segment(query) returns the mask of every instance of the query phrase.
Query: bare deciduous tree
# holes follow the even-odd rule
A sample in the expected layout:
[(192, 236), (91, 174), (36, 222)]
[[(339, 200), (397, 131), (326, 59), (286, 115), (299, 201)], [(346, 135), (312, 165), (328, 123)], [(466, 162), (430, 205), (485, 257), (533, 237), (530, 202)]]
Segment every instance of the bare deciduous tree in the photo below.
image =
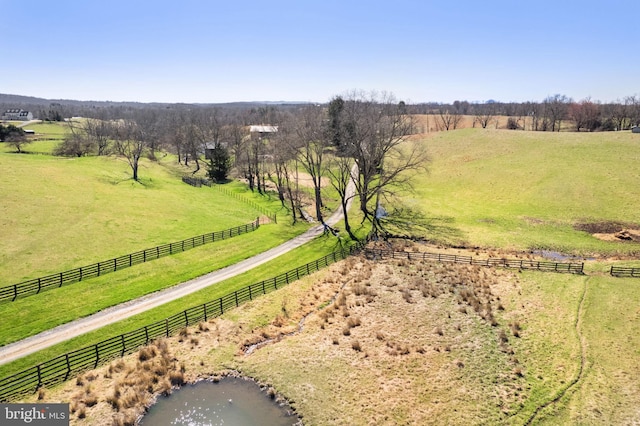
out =
[(451, 110), (447, 108), (442, 109), (438, 109), (438, 113), (435, 120), (436, 124), (436, 128), (439, 130), (456, 130), (462, 119), (462, 115), (456, 110)]
[(327, 131), (324, 111), (320, 107), (314, 106), (309, 106), (304, 108), (297, 114), (291, 117), (283, 127), (290, 127), (294, 136), (293, 140), (289, 139), (290, 145), (295, 151), (300, 164), (311, 177), (314, 191), (315, 211), (317, 220), (323, 223), (322, 206), (323, 208), (322, 193), (322, 182), (324, 153), (330, 143), (327, 137)]
[(359, 92), (353, 92), (346, 97), (341, 122), (344, 127), (342, 134), (344, 138), (343, 143), (346, 147), (345, 153), (352, 157), (358, 168), (358, 176), (355, 182), (364, 219), (370, 222), (372, 226), (371, 233), (376, 236), (385, 231), (381, 221), (380, 200), (385, 199), (389, 200), (400, 188), (410, 186), (409, 171), (425, 168), (427, 157), (426, 153), (420, 144), (405, 143), (413, 131), (412, 117), (401, 113), (398, 104), (393, 95), (385, 93), (379, 96), (374, 93), (369, 95)]
[(480, 125), (485, 130), (488, 126), (495, 118), (496, 113), (495, 104), (485, 104), (480, 108), (476, 108), (476, 111), (474, 115), (474, 123), (473, 121), (474, 128), (476, 123)]

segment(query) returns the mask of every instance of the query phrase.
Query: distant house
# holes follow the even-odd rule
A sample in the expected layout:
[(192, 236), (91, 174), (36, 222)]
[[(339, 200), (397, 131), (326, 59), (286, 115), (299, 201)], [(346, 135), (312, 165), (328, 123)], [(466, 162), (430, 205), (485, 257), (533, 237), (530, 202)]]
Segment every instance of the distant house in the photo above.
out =
[(33, 120), (33, 115), (31, 112), (20, 109), (9, 109), (4, 112), (2, 116), (2, 120), (9, 121), (29, 121)]
[(635, 126), (634, 127), (633, 126), (631, 130), (632, 132), (633, 133), (640, 133), (640, 126)]
[(275, 133), (279, 130), (277, 126), (267, 125), (251, 125), (249, 130), (252, 135), (257, 134), (261, 137), (267, 136), (270, 134)]

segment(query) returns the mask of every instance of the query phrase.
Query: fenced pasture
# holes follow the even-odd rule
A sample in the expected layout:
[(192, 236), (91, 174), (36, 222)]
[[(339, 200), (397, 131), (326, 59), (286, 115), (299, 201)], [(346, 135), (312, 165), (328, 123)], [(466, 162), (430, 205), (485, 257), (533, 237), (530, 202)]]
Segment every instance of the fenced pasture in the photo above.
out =
[(133, 352), (157, 338), (172, 336), (185, 327), (220, 316), (225, 312), (255, 298), (277, 289), (319, 270), (360, 250), (360, 246), (354, 246), (348, 249), (342, 249), (284, 273), (237, 290), (222, 297), (188, 309), (159, 321), (127, 333), (107, 339), (95, 344), (60, 356), (0, 380), (0, 401), (4, 402), (14, 400), (26, 394), (34, 392), (42, 386), (50, 386), (65, 381), (73, 375), (95, 368), (111, 360)]
[[(3, 243), (0, 247), (0, 283), (20, 282), (104, 259), (115, 258), (124, 253), (135, 252), (162, 242), (186, 239), (212, 229), (229, 229), (252, 221), (262, 212), (240, 200), (216, 191), (205, 191), (185, 185), (175, 173), (181, 169), (169, 159), (161, 159), (157, 162), (141, 159), (140, 182), (132, 182), (126, 164), (117, 158), (99, 157), (69, 158), (35, 155), (1, 154), (0, 159), (4, 172), (0, 178), (3, 220), (0, 226)], [(249, 192), (245, 197), (268, 211), (278, 207), (277, 201), (253, 195)]]
[(188, 250), (202, 245), (229, 238), (256, 230), (259, 226), (259, 219), (252, 223), (230, 229), (204, 234), (177, 242), (162, 245), (117, 257), (109, 260), (45, 276), (8, 286), (0, 287), (0, 302), (15, 301), (16, 299), (39, 293), (50, 289), (100, 276), (142, 263)]

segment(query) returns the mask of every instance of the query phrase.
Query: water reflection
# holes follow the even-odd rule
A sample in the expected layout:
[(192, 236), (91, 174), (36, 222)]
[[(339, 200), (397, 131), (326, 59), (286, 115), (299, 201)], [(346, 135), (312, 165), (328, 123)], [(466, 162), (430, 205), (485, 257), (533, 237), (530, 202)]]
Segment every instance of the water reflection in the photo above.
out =
[(217, 383), (206, 381), (199, 382), (193, 385), (186, 385), (166, 397), (160, 397), (138, 424), (147, 426), (166, 425), (187, 425), (191, 426), (218, 425), (263, 425), (286, 426), (298, 424), (298, 417), (290, 414), (288, 409), (280, 406), (263, 392), (257, 384), (250, 380), (229, 377), (221, 380)]

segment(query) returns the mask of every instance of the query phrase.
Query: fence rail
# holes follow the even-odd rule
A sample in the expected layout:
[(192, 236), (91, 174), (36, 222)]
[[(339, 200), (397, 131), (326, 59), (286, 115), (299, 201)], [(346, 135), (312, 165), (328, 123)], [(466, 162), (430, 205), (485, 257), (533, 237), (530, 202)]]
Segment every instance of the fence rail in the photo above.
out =
[(233, 197), (249, 205), (256, 210), (260, 212), (264, 215), (268, 217), (275, 223), (277, 223), (277, 215), (275, 211), (270, 211), (254, 201), (249, 199), (242, 195), (229, 190), (222, 185), (215, 185), (213, 188), (223, 193), (228, 196)]
[(286, 285), (361, 250), (360, 244), (337, 251), (285, 273), (248, 286), (214, 300), (187, 309), (172, 316), (138, 329), (65, 354), (0, 380), (0, 402), (7, 402), (37, 391), (39, 387), (54, 385), (65, 381), (72, 376), (95, 368), (112, 360), (134, 352), (154, 339), (172, 336), (185, 327), (220, 316), (225, 312), (255, 298)]
[(11, 301), (32, 295), (68, 284), (99, 276), (138, 264), (188, 250), (206, 244), (250, 232), (259, 227), (259, 218), (254, 222), (229, 229), (201, 235), (180, 241), (158, 246), (86, 266), (41, 277), (8, 286), (0, 287), (0, 303)]
[(195, 187), (199, 187), (203, 186), (213, 187), (229, 196), (233, 197), (247, 204), (252, 205), (250, 206), (271, 219), (275, 223), (277, 223), (277, 216), (275, 212), (269, 211), (259, 204), (241, 195), (228, 190), (219, 185), (213, 185), (213, 180), (187, 175), (182, 177), (183, 182)]
[(204, 185), (210, 187), (211, 187), (213, 183), (212, 180), (193, 176), (187, 176), (189, 175), (181, 177), (183, 182), (195, 187), (200, 187)]
[(640, 268), (628, 267), (623, 267), (611, 266), (610, 275), (616, 277), (633, 277), (640, 278)]
[(470, 256), (463, 256), (438, 253), (397, 251), (387, 250), (365, 249), (364, 254), (369, 258), (392, 258), (414, 260), (432, 260), (445, 263), (455, 263), (501, 267), (516, 269), (534, 270), (564, 273), (583, 274), (584, 267), (584, 263), (564, 263), (529, 260), (499, 258), (477, 259)]

